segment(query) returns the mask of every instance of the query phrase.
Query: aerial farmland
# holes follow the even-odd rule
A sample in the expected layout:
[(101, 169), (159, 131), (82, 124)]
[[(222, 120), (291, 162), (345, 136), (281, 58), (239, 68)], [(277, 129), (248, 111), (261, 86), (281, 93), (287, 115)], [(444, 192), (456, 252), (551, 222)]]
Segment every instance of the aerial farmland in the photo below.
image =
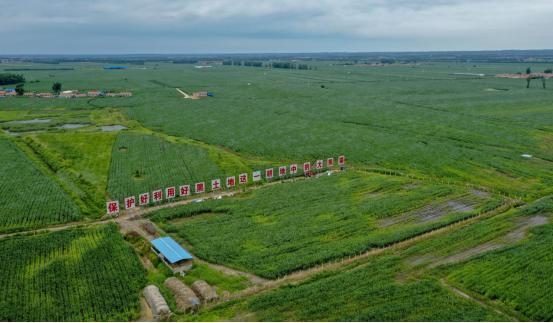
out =
[(231, 321), (553, 321), (553, 223), (553, 86), (548, 78), (533, 80), (500, 75), (522, 75), (529, 69), (540, 72), (552, 67), (544, 57), (549, 51), (521, 52), (515, 61), (493, 54), (474, 57), (394, 56), (383, 58), (377, 54), (243, 57), (239, 55), (178, 59), (162, 56), (122, 57), (31, 58), (6, 57), (0, 64), (0, 77), (19, 77), (17, 93), (11, 80), (0, 91), (0, 260), (0, 320), (5, 321)]

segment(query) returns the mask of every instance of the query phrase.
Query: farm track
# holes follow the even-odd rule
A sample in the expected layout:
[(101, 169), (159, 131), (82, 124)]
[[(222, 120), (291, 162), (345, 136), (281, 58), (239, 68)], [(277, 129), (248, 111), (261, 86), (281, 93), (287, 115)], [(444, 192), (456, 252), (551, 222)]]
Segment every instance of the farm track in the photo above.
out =
[(493, 305), (473, 297), (472, 296), (453, 286), (448, 283), (445, 278), (441, 278), (439, 281), (442, 286), (457, 295), (463, 298), (474, 302), (480, 305), (508, 318), (512, 321), (519, 321), (519, 319), (503, 311), (497, 307)]
[(33, 230), (21, 231), (10, 233), (0, 234), (0, 239), (1, 239), (13, 236), (24, 235), (29, 235), (38, 234), (61, 231), (67, 229), (84, 226), (89, 226), (102, 224), (106, 224), (114, 221), (114, 219), (101, 219), (103, 220), (87, 221), (83, 221), (71, 222), (59, 225), (49, 226), (44, 228), (38, 229)]

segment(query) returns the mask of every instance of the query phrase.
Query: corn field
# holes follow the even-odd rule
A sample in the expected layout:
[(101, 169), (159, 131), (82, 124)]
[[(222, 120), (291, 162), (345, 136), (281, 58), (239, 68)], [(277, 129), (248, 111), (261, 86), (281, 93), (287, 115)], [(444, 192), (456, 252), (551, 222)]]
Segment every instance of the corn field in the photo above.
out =
[(114, 320), (125, 321), (137, 318), (139, 309), (139, 293), (145, 282), (144, 271), (138, 259), (131, 249), (124, 241), (114, 225), (106, 225), (87, 229), (76, 229), (32, 236), (19, 236), (0, 240), (0, 284), (3, 293), (0, 299), (0, 321), (109, 321)]

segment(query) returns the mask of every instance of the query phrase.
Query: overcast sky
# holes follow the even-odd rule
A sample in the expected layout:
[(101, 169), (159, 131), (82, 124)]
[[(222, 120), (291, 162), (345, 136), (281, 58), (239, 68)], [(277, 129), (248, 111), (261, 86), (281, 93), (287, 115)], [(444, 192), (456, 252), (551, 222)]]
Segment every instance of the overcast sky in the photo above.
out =
[(0, 54), (71, 54), (198, 53), (364, 51), (475, 50), (500, 49), (541, 49), (553, 47), (553, 0), (300, 0), (54, 0), (0, 0), (0, 19), (2, 30), (0, 41)]

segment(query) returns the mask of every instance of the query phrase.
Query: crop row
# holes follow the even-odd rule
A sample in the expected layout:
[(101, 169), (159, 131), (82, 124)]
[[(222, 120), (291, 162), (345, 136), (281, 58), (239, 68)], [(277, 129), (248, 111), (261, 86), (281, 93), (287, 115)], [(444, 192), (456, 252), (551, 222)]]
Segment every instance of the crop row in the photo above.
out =
[(449, 277), (454, 281), (493, 300), (499, 300), (514, 310), (519, 311), (532, 321), (551, 321), (553, 317), (553, 291), (550, 287), (553, 283), (553, 225), (547, 225), (533, 229), (530, 239), (515, 246), (491, 253), (467, 263), (453, 271)]
[(5, 138), (0, 137), (0, 179), (0, 196), (0, 232), (12, 231), (35, 228), (46, 225), (78, 220), (81, 216), (78, 207), (55, 181), (36, 167), (15, 145)]
[(464, 299), (442, 288), (437, 280), (426, 278), (401, 283), (396, 280), (396, 274), (401, 270), (399, 258), (387, 256), (372, 259), (369, 263), (342, 271), (327, 272), (298, 285), (291, 285), (253, 297), (242, 302), (226, 304), (205, 313), (205, 317), (194, 317), (194, 320), (212, 319), (212, 315), (224, 315), (216, 320), (229, 321), (248, 312), (258, 321), (462, 321), (485, 321), (506, 320), (502, 316), (469, 300)]
[(86, 229), (75, 229), (40, 235), (15, 237), (3, 239), (0, 243), (0, 283), (3, 295), (0, 299), (0, 321), (88, 321), (127, 320), (136, 319), (139, 305), (139, 293), (145, 282), (142, 266), (130, 247), (125, 244), (115, 226), (110, 225)]
[(121, 201), (126, 197), (143, 193), (166, 187), (179, 185), (184, 181), (194, 182), (206, 178), (214, 178), (223, 174), (215, 163), (210, 159), (207, 152), (200, 148), (190, 145), (172, 143), (153, 136), (131, 133), (120, 133), (113, 147), (111, 167), (109, 173), (108, 192), (111, 197)]
[(387, 207), (391, 205), (398, 214), (462, 196), (465, 192), (458, 188), (443, 185), (421, 184), (415, 189), (409, 188), (410, 179), (377, 175), (365, 176), (355, 171), (307, 181), (292, 182), (260, 189), (241, 199), (218, 200), (184, 206), (170, 210), (162, 210), (154, 213), (151, 218), (165, 226), (166, 230), (176, 234), (192, 245), (194, 253), (203, 258), (250, 271), (269, 278), (279, 277), (295, 271), (333, 260), (354, 255), (375, 247), (382, 247), (478, 213), (485, 204), (484, 200), (472, 211), (461, 212), (451, 211), (428, 222), (418, 223), (418, 217), (409, 218), (398, 224), (384, 227), (379, 225), (379, 219), (394, 216)]

